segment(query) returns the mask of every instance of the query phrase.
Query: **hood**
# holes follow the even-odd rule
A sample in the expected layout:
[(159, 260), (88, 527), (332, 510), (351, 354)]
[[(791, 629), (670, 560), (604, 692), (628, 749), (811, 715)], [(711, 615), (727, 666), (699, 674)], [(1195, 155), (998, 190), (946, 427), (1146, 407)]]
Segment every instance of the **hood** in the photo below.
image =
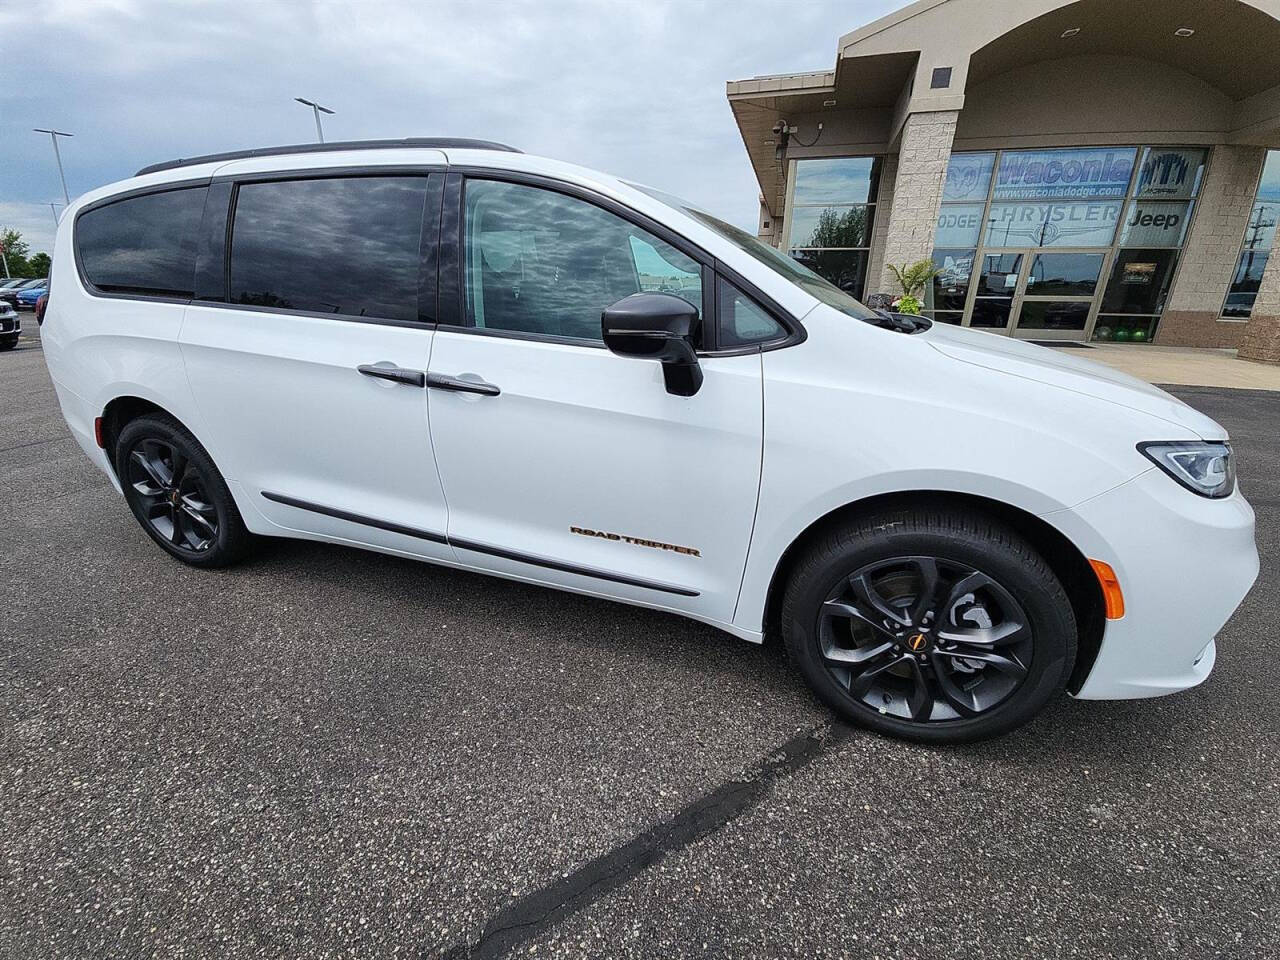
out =
[(1013, 376), (1022, 377), (1102, 400), (1155, 417), (1191, 432), (1205, 440), (1225, 440), (1227, 432), (1214, 421), (1171, 395), (1139, 379), (1101, 364), (1057, 350), (1000, 335), (935, 322), (931, 329), (917, 335), (946, 357)]

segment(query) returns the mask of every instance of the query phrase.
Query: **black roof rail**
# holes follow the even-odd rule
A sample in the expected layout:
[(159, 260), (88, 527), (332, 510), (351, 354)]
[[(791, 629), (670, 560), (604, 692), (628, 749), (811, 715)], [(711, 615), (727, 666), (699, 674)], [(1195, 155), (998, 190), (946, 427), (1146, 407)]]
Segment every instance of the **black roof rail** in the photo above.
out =
[(315, 153), (370, 149), (423, 148), (443, 149), (448, 148), (490, 150), (517, 153), (522, 151), (510, 146), (492, 141), (462, 138), (411, 138), (366, 140), (298, 144), (240, 150), (179, 159), (148, 165), (137, 171), (137, 176), (198, 164), (229, 161), (239, 159), (307, 153)]

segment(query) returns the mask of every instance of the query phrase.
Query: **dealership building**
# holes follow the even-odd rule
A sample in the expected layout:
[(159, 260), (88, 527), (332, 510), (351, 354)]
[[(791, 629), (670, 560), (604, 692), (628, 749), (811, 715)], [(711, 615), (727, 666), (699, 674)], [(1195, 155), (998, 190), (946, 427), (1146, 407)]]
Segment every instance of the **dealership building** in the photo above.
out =
[(888, 267), (931, 258), (940, 272), (926, 293), (926, 313), (938, 320), (1036, 340), (1106, 341), (1237, 348), (1243, 357), (1280, 362), (1280, 256), (1270, 258), (1280, 204), (1280, 139), (1280, 0), (920, 0), (839, 39), (834, 69), (729, 82), (726, 91), (761, 190), (759, 235), (860, 297), (899, 290)]

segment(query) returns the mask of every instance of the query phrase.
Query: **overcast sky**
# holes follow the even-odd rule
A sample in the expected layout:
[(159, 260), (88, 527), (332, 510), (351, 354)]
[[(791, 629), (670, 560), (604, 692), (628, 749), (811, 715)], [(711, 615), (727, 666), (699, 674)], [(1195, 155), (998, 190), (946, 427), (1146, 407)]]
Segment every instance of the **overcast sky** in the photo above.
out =
[(338, 111), (324, 120), (327, 139), (444, 135), (493, 139), (644, 182), (686, 197), (754, 231), (759, 193), (724, 93), (725, 81), (763, 74), (831, 68), (838, 36), (901, 5), (901, 0), (481, 0), (175, 2), (171, 0), (0, 0), (0, 226), (18, 227), (37, 250), (48, 250), (54, 224), (48, 201), (62, 199), (51, 145), (31, 127), (54, 127), (76, 134), (60, 144), (71, 196), (129, 175), (145, 164), (174, 157), (314, 139), (312, 114), (292, 98), (306, 96)]

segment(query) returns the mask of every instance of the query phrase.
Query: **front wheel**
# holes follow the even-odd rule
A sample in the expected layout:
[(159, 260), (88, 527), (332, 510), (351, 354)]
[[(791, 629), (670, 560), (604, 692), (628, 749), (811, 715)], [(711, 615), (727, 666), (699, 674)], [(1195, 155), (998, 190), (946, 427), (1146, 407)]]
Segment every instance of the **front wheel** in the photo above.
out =
[(252, 541), (226, 484), (207, 452), (185, 428), (165, 415), (147, 415), (129, 422), (121, 432), (116, 448), (116, 470), (128, 504), (146, 533), (168, 553), (185, 563), (200, 567), (222, 567), (238, 561), (248, 550)]
[(0, 338), (0, 351), (7, 351), (13, 349), (17, 344), (19, 339), (17, 335), (13, 335), (5, 338)]
[(1076, 653), (1076, 620), (1063, 587), (1044, 559), (1016, 532), (979, 514), (907, 510), (868, 517), (833, 528), (811, 545), (796, 565), (783, 598), (782, 623), (789, 653), (817, 694), (834, 709), (856, 723), (893, 736), (938, 743), (971, 741), (1001, 735), (1028, 721), (1065, 687)]

